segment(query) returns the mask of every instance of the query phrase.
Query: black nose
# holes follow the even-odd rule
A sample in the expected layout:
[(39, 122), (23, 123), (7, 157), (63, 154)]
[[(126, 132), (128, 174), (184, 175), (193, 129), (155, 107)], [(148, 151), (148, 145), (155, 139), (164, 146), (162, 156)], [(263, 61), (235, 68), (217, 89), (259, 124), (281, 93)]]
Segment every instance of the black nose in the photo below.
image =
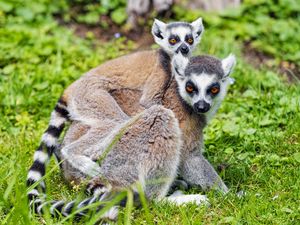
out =
[(187, 45), (183, 44), (180, 46), (180, 52), (185, 55), (189, 52), (189, 49)]
[(202, 100), (198, 101), (198, 102), (194, 104), (194, 110), (198, 113), (207, 113), (205, 112), (209, 111), (210, 107), (210, 104), (203, 100)]

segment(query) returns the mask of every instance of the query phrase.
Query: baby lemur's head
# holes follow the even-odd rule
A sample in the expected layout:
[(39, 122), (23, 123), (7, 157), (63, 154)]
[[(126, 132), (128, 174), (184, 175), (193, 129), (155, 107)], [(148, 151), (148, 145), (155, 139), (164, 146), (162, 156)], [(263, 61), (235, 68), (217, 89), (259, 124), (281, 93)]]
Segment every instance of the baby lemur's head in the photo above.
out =
[(221, 60), (211, 56), (197, 56), (190, 59), (179, 54), (176, 54), (172, 59), (172, 72), (177, 82), (179, 93), (183, 100), (190, 106), (191, 106), (195, 113), (207, 115), (206, 116), (208, 120), (215, 114), (226, 94), (228, 83), (229, 85), (232, 79), (229, 76), (236, 62), (235, 56), (231, 54), (226, 58)]
[(202, 18), (198, 18), (198, 19), (191, 23), (183, 22), (172, 22), (167, 24), (160, 21), (156, 19), (155, 20), (152, 27), (152, 33), (154, 37), (156, 43), (171, 56), (180, 52), (181, 53), (186, 56), (189, 56), (195, 47), (200, 41), (204, 28), (202, 22)]

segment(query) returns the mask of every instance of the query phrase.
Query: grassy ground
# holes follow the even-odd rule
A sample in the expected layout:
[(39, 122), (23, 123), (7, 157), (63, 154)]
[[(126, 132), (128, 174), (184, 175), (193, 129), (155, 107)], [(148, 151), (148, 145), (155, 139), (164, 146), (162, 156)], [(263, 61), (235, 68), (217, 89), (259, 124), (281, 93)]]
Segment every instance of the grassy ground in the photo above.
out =
[[(232, 51), (238, 56), (238, 63), (233, 75), (236, 80), (216, 117), (206, 129), (205, 155), (216, 167), (221, 164), (229, 165), (222, 173), (222, 177), (231, 189), (230, 195), (222, 196), (213, 192), (207, 193), (211, 203), (210, 207), (199, 207), (192, 205), (177, 207), (150, 203), (149, 208), (151, 213), (147, 215), (144, 210), (134, 210), (129, 217), (126, 210), (121, 214), (119, 225), (128, 220), (133, 224), (147, 224), (151, 221), (156, 224), (300, 224), (300, 218), (300, 101), (300, 82), (288, 83), (284, 76), (264, 66), (251, 66), (243, 58), (243, 39), (237, 40), (235, 30), (230, 26), (223, 26), (219, 22), (217, 27), (209, 24), (198, 52), (224, 57)], [(100, 63), (131, 51), (136, 45), (123, 39), (116, 39), (103, 43), (92, 38), (80, 39), (69, 30), (57, 24), (49, 12), (29, 21), (30, 13), (17, 7), (13, 13), (1, 1), (0, 22), (0, 156), (0, 220), (2, 224), (61, 224), (60, 222), (48, 217), (41, 218), (30, 216), (27, 205), (25, 181), (27, 171), (32, 161), (32, 155), (46, 126), (55, 103), (65, 87), (79, 77), (84, 72)], [(47, 176), (48, 193), (51, 198), (71, 199), (79, 190), (66, 186), (57, 169)], [(234, 193), (243, 189), (247, 195), (239, 199)], [(278, 45), (269, 42), (270, 38), (266, 38), (265, 44), (273, 47)], [(190, 193), (197, 193), (199, 190), (191, 190)], [(281, 56), (273, 55), (276, 60)], [(49, 167), (54, 167), (53, 161)], [(279, 46), (275, 51), (280, 52)]]

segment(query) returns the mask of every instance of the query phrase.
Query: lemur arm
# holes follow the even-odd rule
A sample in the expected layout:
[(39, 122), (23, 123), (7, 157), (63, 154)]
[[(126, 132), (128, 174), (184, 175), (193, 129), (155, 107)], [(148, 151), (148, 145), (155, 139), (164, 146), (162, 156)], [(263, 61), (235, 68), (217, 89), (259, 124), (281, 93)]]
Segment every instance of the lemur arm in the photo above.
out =
[(107, 147), (114, 137), (118, 132), (120, 128), (119, 127), (103, 132), (103, 129), (95, 127), (90, 129), (87, 133), (82, 136), (77, 140), (65, 146), (61, 150), (61, 154), (62, 152), (63, 159), (67, 160), (73, 167), (81, 171), (85, 175), (90, 177), (94, 177), (100, 174), (101, 170), (99, 165), (96, 161), (101, 157)]
[(91, 139), (94, 137), (89, 132), (83, 136), (76, 141), (70, 144), (65, 146), (61, 149), (62, 157), (73, 167), (77, 169), (85, 175), (85, 176), (94, 177), (100, 174), (101, 172), (99, 165), (95, 162), (89, 157), (86, 155), (91, 154), (95, 151), (95, 150), (97, 146), (93, 143), (91, 147)]
[(140, 100), (140, 104), (145, 108), (149, 108), (154, 105), (159, 104), (157, 105), (161, 105), (161, 99), (163, 87), (160, 82), (156, 82), (158, 81), (158, 79), (151, 75), (147, 81), (146, 83)]
[(227, 193), (229, 190), (210, 163), (205, 159), (200, 150), (196, 149), (195, 150), (189, 153), (183, 161), (180, 169), (181, 175), (185, 181), (189, 183), (190, 185), (199, 186), (204, 190), (210, 189), (214, 188), (219, 190), (224, 193)]
[(156, 104), (161, 104), (161, 101), (166, 88), (172, 75), (171, 73), (170, 64), (170, 59), (169, 55), (165, 52), (161, 50), (160, 49), (158, 53), (158, 58), (156, 64), (152, 67), (154, 68), (148, 78), (144, 86), (142, 94), (140, 101), (140, 103), (143, 107), (148, 108)]

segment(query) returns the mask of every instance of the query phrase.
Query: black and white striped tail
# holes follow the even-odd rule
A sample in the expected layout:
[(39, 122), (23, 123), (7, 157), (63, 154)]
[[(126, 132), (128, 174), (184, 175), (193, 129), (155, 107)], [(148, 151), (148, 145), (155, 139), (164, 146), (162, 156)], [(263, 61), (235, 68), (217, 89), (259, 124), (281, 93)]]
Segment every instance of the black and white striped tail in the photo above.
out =
[[(29, 170), (27, 178), (27, 185), (28, 187), (32, 185), (41, 179), (45, 174), (46, 166), (54, 151), (58, 144), (58, 139), (64, 128), (65, 123), (69, 120), (69, 113), (67, 109), (67, 105), (61, 98), (57, 103), (54, 110), (51, 114), (51, 118), (47, 129), (44, 133), (40, 144), (38, 148), (34, 154), (34, 161), (32, 165)], [(35, 199), (39, 200), (37, 197), (41, 194), (45, 192), (45, 182), (41, 181), (35, 188), (28, 192), (28, 197), (31, 203)], [(38, 202), (36, 202), (36, 203), (38, 207)]]
[[(35, 207), (35, 212), (40, 215), (42, 215), (45, 208), (49, 208), (51, 215), (56, 217), (58, 216), (62, 216), (66, 217), (73, 213), (74, 217), (77, 219), (88, 215), (90, 211), (96, 212), (101, 210), (104, 206), (103, 204), (99, 205), (96, 209), (82, 209), (85, 207), (92, 204), (97, 202), (106, 201), (106, 199), (110, 194), (109, 190), (105, 188), (100, 188), (94, 192), (93, 196), (87, 198), (79, 202), (75, 201), (65, 202), (67, 201), (47, 201), (42, 198), (38, 198), (34, 199), (31, 203)], [(118, 215), (119, 205), (117, 205), (110, 208), (102, 217), (103, 218), (111, 220), (116, 220)]]
[[(58, 216), (62, 216), (66, 217), (72, 214), (76, 219), (87, 216), (91, 212), (98, 212), (105, 207), (105, 204), (101, 204), (93, 209), (82, 209), (85, 207), (94, 203), (101, 202), (107, 202), (112, 196), (109, 188), (103, 186), (97, 188), (93, 190), (94, 192), (92, 196), (87, 198), (80, 202), (74, 201), (67, 202), (63, 201), (45, 201), (42, 197), (41, 199), (37, 198), (30, 203), (36, 207), (35, 210), (36, 214), (42, 215), (45, 208), (49, 208), (51, 215), (56, 217)], [(117, 218), (119, 210), (119, 207), (125, 207), (127, 202), (127, 197), (124, 197), (119, 203), (113, 206), (102, 215), (100, 219), (115, 221)], [(135, 191), (133, 199), (135, 205), (139, 205), (139, 194)]]

